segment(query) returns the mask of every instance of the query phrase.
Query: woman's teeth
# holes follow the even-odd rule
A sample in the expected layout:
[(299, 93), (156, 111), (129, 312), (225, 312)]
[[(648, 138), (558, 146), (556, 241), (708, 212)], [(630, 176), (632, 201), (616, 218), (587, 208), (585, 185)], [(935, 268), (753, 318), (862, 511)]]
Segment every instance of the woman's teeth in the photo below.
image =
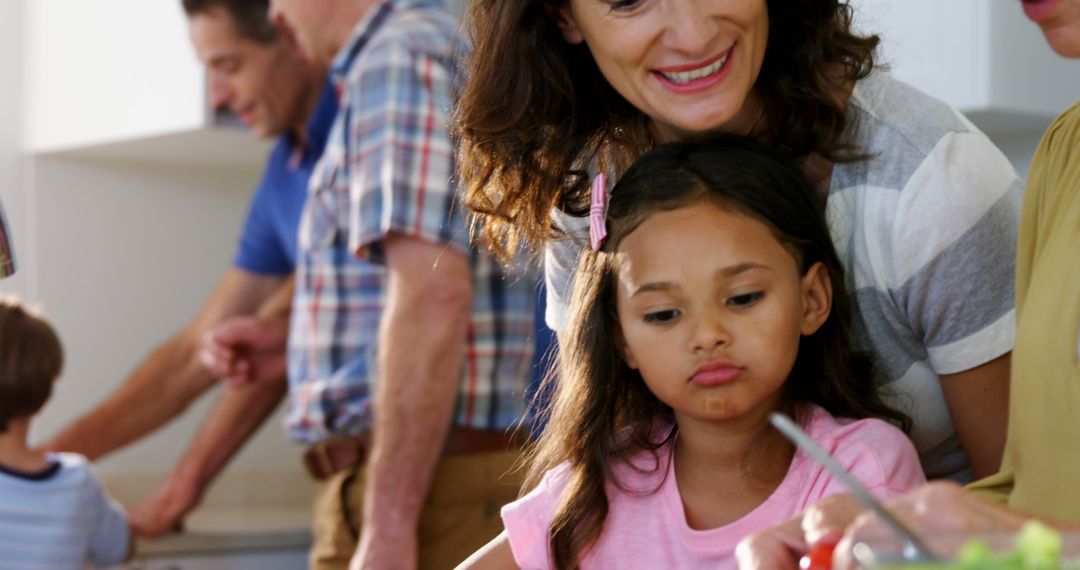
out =
[(683, 84), (711, 75), (719, 71), (727, 61), (728, 55), (726, 55), (710, 65), (693, 70), (684, 72), (660, 72), (666, 79), (674, 83)]

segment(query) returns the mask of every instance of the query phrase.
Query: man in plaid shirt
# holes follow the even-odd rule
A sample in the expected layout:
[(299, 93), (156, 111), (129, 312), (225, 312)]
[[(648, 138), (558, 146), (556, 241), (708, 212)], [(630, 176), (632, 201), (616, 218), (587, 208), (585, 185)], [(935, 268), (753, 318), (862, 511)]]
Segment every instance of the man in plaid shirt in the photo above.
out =
[(310, 471), (322, 481), (317, 498), (311, 568), (376, 568), (452, 567), (500, 531), (499, 507), (516, 497), (520, 480), (503, 477), (518, 458), (525, 389), (531, 375), (533, 314), (536, 278), (506, 274), (494, 260), (470, 244), (466, 219), (455, 193), (452, 148), (448, 133), (452, 71), (449, 61), (456, 23), (437, 0), (272, 0), (271, 16), (294, 32), (302, 49), (316, 61), (329, 64), (340, 96), (340, 110), (323, 157), (312, 176), (309, 198), (299, 232), (301, 247), (288, 348), (290, 399), (287, 427), (291, 438), (313, 446), (306, 456)]

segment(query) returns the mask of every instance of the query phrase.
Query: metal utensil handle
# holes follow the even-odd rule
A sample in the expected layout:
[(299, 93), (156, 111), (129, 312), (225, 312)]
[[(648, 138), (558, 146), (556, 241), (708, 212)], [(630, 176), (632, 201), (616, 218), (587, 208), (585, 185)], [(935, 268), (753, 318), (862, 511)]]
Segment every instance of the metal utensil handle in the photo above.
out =
[(866, 488), (849, 474), (822, 448), (815, 442), (791, 419), (780, 413), (772, 413), (769, 422), (812, 458), (816, 460), (828, 471), (850, 490), (853, 495), (866, 507), (874, 512), (916, 552), (918, 557), (924, 560), (937, 560), (938, 558), (913, 531), (903, 524), (876, 499), (872, 496)]

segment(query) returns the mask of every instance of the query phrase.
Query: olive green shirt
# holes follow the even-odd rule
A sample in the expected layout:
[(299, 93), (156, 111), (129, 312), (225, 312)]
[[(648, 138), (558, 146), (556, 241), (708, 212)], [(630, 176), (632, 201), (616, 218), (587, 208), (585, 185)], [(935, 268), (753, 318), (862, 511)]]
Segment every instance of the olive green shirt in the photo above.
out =
[(1012, 360), (1011, 395), (1008, 435), (1002, 472), (975, 484), (973, 488), (1005, 499), (1012, 508), (1080, 523), (1080, 363), (1080, 198), (1080, 101), (1059, 117), (1045, 134), (1032, 163), (1022, 214), (1016, 271), (1017, 333)]

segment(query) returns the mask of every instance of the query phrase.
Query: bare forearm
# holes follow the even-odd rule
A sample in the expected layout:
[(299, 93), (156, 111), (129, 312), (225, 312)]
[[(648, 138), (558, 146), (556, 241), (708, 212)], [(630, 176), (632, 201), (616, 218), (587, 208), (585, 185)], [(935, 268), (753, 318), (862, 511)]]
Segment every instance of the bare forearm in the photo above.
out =
[(277, 318), (288, 318), (291, 312), (291, 306), (295, 288), (295, 275), (291, 275), (277, 285), (275, 290), (259, 307), (255, 314), (260, 318), (268, 319)]
[[(386, 308), (380, 322), (378, 372), (374, 409), (375, 423), (365, 491), (362, 550), (377, 542), (405, 547), (414, 540), (421, 507), (426, 496), (451, 421), (471, 311), (472, 289), (468, 258), (445, 248), (410, 238), (395, 238), (386, 241), (388, 270)], [(364, 563), (377, 568), (380, 563), (377, 557)]]
[(384, 326), (380, 335), (379, 377), (375, 403), (375, 425), (372, 451), (368, 464), (368, 485), (365, 495), (365, 523), (380, 531), (413, 532), (450, 424), (461, 367), (468, 311), (452, 317), (445, 314), (433, 319), (432, 307), (399, 298), (383, 316)]
[(224, 389), (220, 398), (178, 463), (172, 476), (183, 479), (195, 489), (199, 495), (221, 471), (235, 454), (250, 438), (271, 414), (283, 398), (288, 386), (283, 377), (280, 381), (254, 383), (240, 387)]

